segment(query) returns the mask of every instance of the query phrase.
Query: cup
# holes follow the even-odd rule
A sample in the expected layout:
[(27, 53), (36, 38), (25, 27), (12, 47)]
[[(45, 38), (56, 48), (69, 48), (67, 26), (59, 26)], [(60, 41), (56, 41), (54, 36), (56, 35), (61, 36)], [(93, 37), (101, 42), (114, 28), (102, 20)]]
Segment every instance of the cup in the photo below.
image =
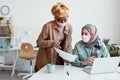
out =
[(72, 65), (69, 63), (64, 62), (64, 68), (68, 68)]
[(47, 69), (48, 73), (51, 73), (55, 72), (55, 64), (47, 64)]
[(69, 71), (71, 64), (69, 63), (64, 62), (64, 69), (65, 71)]

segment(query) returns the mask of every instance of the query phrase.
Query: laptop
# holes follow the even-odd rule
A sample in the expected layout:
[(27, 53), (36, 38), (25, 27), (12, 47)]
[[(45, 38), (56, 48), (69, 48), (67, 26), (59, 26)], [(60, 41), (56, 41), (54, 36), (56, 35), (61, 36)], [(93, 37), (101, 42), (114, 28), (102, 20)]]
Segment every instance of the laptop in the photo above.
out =
[(120, 61), (120, 57), (107, 57), (103, 58), (95, 58), (94, 62), (92, 66), (87, 66), (82, 70), (90, 74), (104, 73), (115, 72), (116, 72), (117, 68), (118, 70), (118, 65)]

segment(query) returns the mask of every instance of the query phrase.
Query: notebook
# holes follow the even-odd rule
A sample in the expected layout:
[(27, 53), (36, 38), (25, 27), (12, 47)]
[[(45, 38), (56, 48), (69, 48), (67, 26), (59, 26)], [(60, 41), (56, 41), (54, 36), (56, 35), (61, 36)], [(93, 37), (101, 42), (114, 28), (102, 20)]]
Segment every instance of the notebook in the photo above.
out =
[(120, 61), (120, 57), (108, 57), (104, 58), (95, 58), (93, 65), (94, 66), (87, 66), (82, 70), (90, 74), (102, 73), (115, 72), (116, 72), (117, 68), (118, 70), (118, 65)]

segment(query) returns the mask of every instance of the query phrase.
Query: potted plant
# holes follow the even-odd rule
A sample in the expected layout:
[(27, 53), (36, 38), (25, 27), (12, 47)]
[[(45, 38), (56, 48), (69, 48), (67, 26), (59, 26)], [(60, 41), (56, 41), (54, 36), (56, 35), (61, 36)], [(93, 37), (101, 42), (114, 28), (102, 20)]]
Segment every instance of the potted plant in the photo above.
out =
[(0, 24), (3, 24), (4, 20), (4, 17), (0, 17)]
[(13, 35), (13, 30), (10, 24), (11, 24), (11, 20), (9, 18), (6, 23), (7, 24), (3, 24), (4, 20), (4, 17), (0, 17), (0, 28), (1, 34), (0, 32), (0, 37), (4, 37), (0, 39), (0, 48), (3, 49), (3, 48), (6, 49), (10, 47), (11, 38)]
[[(103, 39), (103, 41), (107, 48), (109, 52), (111, 57), (120, 56), (119, 50), (120, 50), (119, 46), (116, 44), (109, 44), (110, 39)], [(120, 67), (120, 62), (119, 65)]]
[(109, 44), (110, 39), (103, 39), (103, 41), (107, 48), (109, 52), (111, 57), (120, 56), (119, 49), (120, 49), (118, 45), (116, 44)]

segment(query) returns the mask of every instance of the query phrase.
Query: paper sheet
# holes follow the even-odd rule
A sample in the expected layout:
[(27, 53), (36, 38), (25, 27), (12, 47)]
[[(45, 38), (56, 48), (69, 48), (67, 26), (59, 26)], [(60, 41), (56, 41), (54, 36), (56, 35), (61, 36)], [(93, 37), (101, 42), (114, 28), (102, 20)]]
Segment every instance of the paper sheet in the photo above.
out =
[(57, 48), (55, 48), (55, 49), (59, 55), (61, 57), (66, 60), (70, 62), (74, 62), (74, 60), (75, 60), (77, 56), (75, 55), (71, 55), (73, 54), (68, 53)]

